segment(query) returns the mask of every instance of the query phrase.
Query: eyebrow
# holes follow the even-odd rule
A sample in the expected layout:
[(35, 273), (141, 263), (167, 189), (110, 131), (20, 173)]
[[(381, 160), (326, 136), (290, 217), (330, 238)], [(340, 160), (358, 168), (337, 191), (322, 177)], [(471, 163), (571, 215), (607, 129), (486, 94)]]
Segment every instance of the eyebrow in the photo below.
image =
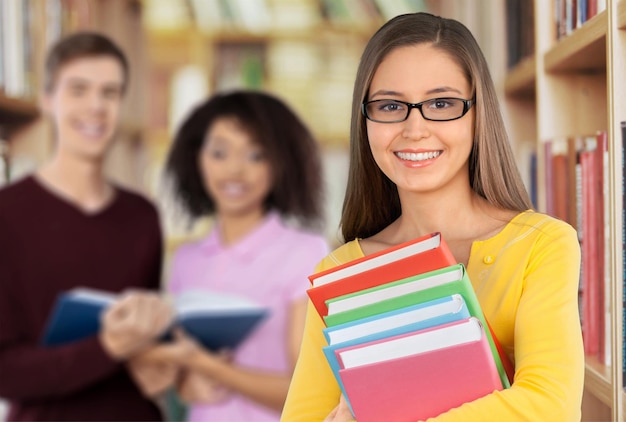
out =
[[(439, 87), (426, 91), (427, 95), (440, 93), (451, 92), (455, 92), (462, 95), (461, 91), (455, 88), (447, 86), (442, 86), (444, 87)], [(397, 91), (389, 90), (379, 90), (370, 95), (374, 97), (382, 95), (391, 96), (398, 96), (403, 95)]]
[[(93, 85), (92, 81), (88, 79), (79, 77), (70, 77), (72, 78), (68, 78), (68, 82), (66, 82), (70, 85)], [(108, 82), (104, 84), (104, 88), (107, 89), (122, 89), (123, 85), (117, 82)]]

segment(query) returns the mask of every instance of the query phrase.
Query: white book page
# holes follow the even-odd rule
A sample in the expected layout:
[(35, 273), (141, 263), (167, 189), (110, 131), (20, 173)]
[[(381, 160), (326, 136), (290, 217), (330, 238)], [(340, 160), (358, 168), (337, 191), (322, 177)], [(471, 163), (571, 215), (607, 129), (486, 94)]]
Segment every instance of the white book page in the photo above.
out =
[(441, 349), (456, 345), (478, 341), (482, 336), (481, 323), (474, 317), (470, 317), (465, 322), (425, 332), (420, 332), (399, 338), (339, 352), (344, 368), (351, 368), (378, 362), (390, 360)]
[(328, 332), (330, 344), (337, 344), (392, 329), (405, 326), (439, 316), (459, 312), (465, 303), (463, 299), (460, 295), (456, 294), (450, 297), (450, 300), (421, 308), (388, 316), (363, 323), (349, 326), (341, 329), (333, 330)]
[(247, 311), (257, 311), (264, 308), (246, 297), (207, 290), (189, 290), (182, 293), (174, 298), (174, 305), (179, 315), (203, 314), (212, 313), (244, 313)]
[(331, 301), (327, 303), (328, 309), (328, 315), (332, 315), (375, 303), (388, 299), (399, 297), (404, 295), (459, 280), (463, 277), (463, 271), (459, 268), (452, 271), (442, 273), (425, 278), (423, 278), (389, 287), (375, 290), (341, 299)]
[(377, 267), (406, 258), (412, 255), (418, 254), (428, 250), (434, 249), (440, 245), (440, 235), (438, 234), (420, 243), (410, 245), (404, 248), (355, 264), (317, 278), (313, 280), (313, 286), (315, 287), (327, 284), (353, 275), (358, 274)]
[(79, 287), (71, 290), (68, 294), (69, 297), (75, 298), (80, 300), (86, 302), (102, 305), (109, 305), (116, 301), (119, 298), (117, 294), (111, 292), (105, 291), (89, 288), (83, 287)]

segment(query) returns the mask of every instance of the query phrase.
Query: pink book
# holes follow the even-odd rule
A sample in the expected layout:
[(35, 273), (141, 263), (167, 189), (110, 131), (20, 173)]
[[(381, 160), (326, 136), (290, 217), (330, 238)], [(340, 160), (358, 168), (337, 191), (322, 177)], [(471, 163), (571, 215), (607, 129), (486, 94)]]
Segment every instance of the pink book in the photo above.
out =
[(464, 320), (368, 343), (336, 350), (336, 354), (342, 368), (339, 372), (350, 405), (356, 418), (360, 422), (391, 420), (412, 422), (429, 418), (503, 388), (482, 324), (474, 316)]

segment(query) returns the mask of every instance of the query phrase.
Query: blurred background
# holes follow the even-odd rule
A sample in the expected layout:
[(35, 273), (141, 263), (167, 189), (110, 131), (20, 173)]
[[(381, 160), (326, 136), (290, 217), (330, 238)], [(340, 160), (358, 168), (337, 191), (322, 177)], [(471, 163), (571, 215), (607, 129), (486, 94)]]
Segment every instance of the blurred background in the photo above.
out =
[(64, 34), (83, 29), (99, 30), (109, 35), (124, 48), (131, 62), (131, 82), (117, 142), (109, 157), (108, 172), (116, 182), (148, 195), (161, 208), (169, 252), (180, 243), (205, 232), (207, 224), (198, 224), (192, 229), (170, 218), (167, 200), (160, 192), (162, 165), (177, 126), (194, 105), (217, 91), (241, 87), (266, 90), (279, 96), (289, 104), (312, 129), (322, 148), (326, 188), (326, 233), (332, 245), (338, 244), (338, 224), (347, 174), (347, 153), (353, 83), (361, 52), (369, 37), (389, 18), (406, 12), (426, 11), (461, 20), (474, 32), (492, 65), (494, 76), (503, 75), (506, 67), (504, 30), (505, 1), (425, 0), (2, 0), (2, 39), (0, 55), (0, 128), (1, 184), (16, 180), (33, 171), (50, 153), (53, 147), (50, 124), (39, 113), (37, 101), (45, 53), (48, 46)]

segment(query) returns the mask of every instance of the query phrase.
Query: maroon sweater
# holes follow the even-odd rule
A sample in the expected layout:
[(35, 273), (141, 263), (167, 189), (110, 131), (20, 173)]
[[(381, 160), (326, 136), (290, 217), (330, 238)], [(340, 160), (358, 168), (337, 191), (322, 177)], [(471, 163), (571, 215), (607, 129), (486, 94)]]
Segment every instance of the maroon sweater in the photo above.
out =
[(52, 421), (77, 420), (138, 421), (163, 419), (157, 407), (142, 396), (122, 364), (113, 361), (107, 356), (96, 337), (58, 347), (44, 348), (39, 345), (48, 316), (59, 293), (78, 286), (85, 286), (117, 292), (133, 286), (154, 289), (159, 288), (162, 256), (162, 239), (156, 208), (140, 196), (118, 188), (114, 201), (99, 213), (87, 214), (48, 190), (31, 176), (0, 190), (0, 396), (10, 401), (9, 420), (41, 420)]

